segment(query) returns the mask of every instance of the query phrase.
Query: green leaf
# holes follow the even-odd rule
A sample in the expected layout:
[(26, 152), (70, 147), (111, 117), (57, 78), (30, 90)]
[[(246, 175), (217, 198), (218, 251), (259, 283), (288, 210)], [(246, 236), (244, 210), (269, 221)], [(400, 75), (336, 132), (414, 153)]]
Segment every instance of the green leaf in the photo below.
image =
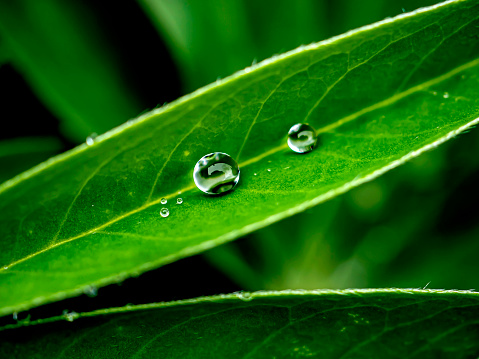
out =
[(471, 358), (479, 352), (479, 295), (475, 292), (408, 289), (335, 290), (241, 293), (174, 302), (111, 309), (88, 313), (68, 313), (63, 316), (41, 322), (46, 324), (19, 329), (3, 331), (0, 341), (0, 355), (8, 358), (13, 352), (18, 357), (66, 357), (70, 358), (99, 357), (142, 358), (160, 357), (177, 358), (239, 357), (243, 358), (284, 357), (353, 358)]
[[(1, 234), (0, 271), (0, 314), (6, 314), (81, 293), (87, 285), (102, 286), (211, 248), (332, 198), (399, 165), (440, 144), (478, 123), (479, 73), (479, 5), (474, 1), (453, 1), (370, 26), (325, 42), (311, 45), (272, 59), (199, 91), (161, 109), (155, 110), (99, 138), (92, 146), (83, 145), (47, 163), (0, 187)], [(220, 197), (208, 197), (195, 188), (191, 171), (199, 157), (214, 151), (227, 152), (240, 162), (242, 176), (236, 191)], [(287, 131), (295, 122), (309, 122), (320, 131), (320, 146), (306, 156), (292, 153), (284, 142)], [(162, 218), (159, 214), (163, 197), (169, 199), (170, 217)], [(181, 206), (174, 203), (180, 195), (185, 200)]]
[(4, 1), (0, 2), (0, 33), (9, 51), (13, 64), (30, 84), (37, 95), (56, 116), (64, 121), (64, 129), (72, 139), (82, 141), (93, 132), (102, 133), (124, 122), (137, 114), (142, 110), (133, 92), (128, 89), (113, 55), (109, 50), (108, 43), (95, 21), (80, 2), (20, 0), (15, 2)]
[(57, 138), (51, 137), (32, 137), (28, 138), (18, 138), (0, 141), (0, 183), (22, 172), (47, 159), (53, 155), (60, 152), (62, 148), (62, 144)]

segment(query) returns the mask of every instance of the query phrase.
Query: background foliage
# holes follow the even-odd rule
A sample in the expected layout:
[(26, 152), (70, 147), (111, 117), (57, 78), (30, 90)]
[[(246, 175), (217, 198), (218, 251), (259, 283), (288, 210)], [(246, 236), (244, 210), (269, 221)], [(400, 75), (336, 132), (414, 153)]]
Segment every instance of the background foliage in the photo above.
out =
[[(342, 0), (338, 1), (252, 1), (200, 0), (163, 2), (150, 0), (124, 2), (111, 6), (93, 1), (73, 2), (21, 0), (16, 2), (0, 1), (0, 83), (3, 101), (3, 122), (11, 129), (0, 132), (0, 180), (5, 180), (53, 154), (72, 147), (92, 133), (101, 133), (147, 109), (155, 107), (253, 63), (304, 44), (318, 41), (375, 21), (423, 6), (430, 5), (433, 1)], [(65, 309), (80, 311), (106, 307), (192, 297), (244, 289), (407, 287), (425, 287), (470, 289), (477, 287), (477, 237), (479, 159), (471, 155), (479, 150), (478, 133), (472, 131), (392, 172), (331, 201), (252, 234), (236, 242), (212, 250), (203, 257), (190, 258), (127, 281), (120, 287), (115, 285), (102, 289), (95, 298), (77, 298), (33, 310), (32, 317), (47, 316)]]

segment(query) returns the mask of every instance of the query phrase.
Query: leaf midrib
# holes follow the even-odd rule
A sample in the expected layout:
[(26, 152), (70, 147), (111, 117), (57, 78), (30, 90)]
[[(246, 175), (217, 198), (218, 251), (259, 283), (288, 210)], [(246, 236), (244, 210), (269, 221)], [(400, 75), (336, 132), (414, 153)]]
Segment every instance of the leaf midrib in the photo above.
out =
[[(395, 103), (410, 95), (442, 82), (465, 70), (473, 67), (479, 64), (479, 57), (454, 69), (440, 76), (417, 85), (383, 100), (342, 118), (333, 123), (321, 128), (317, 131), (318, 135), (322, 133), (329, 132), (368, 113), (378, 109), (386, 107)], [(161, 198), (148, 202), (133, 210), (125, 213), (99, 226), (69, 238), (63, 240), (11, 263), (0, 269), (1, 272), (50, 250), (103, 229), (121, 220), (159, 203)], [(286, 143), (240, 163), (240, 167), (244, 167), (257, 162), (288, 147)], [(161, 197), (169, 199), (175, 196), (178, 192), (183, 193), (187, 192), (195, 188), (195, 184)], [(473, 125), (478, 120), (476, 119), (461, 127), (461, 131)], [(449, 138), (451, 133), (460, 133), (456, 130), (441, 138)], [(343, 186), (350, 184), (352, 188), (355, 180), (344, 184)], [(375, 171), (376, 172), (389, 167), (389, 164)], [(423, 151), (419, 149), (413, 152), (418, 153)], [(357, 180), (359, 184), (365, 181)], [(317, 197), (323, 197), (327, 192)], [(279, 213), (274, 216), (281, 215)]]

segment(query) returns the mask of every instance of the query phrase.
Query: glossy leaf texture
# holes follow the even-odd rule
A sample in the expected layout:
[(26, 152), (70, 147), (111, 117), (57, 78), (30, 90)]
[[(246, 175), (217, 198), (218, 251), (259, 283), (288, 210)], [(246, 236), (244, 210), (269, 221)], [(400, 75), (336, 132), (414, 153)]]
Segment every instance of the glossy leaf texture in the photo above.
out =
[(121, 70), (97, 21), (87, 10), (86, 6), (78, 2), (20, 0), (0, 2), (0, 34), (2, 38), (2, 45), (9, 53), (11, 62), (28, 82), (36, 94), (55, 115), (63, 121), (63, 128), (71, 139), (82, 142), (91, 133), (103, 133), (137, 115), (142, 109), (133, 91), (129, 89), (122, 75)]
[(244, 358), (296, 358), (300, 357), (341, 358), (471, 358), (479, 354), (479, 295), (473, 292), (407, 289), (367, 289), (336, 291), (298, 291), (243, 293), (134, 307), (134, 306), (81, 314), (69, 312), (61, 317), (45, 320), (43, 324), (1, 331), (0, 353), (4, 358), (14, 354), (18, 357), (79, 358), (91, 357), (144, 358), (158, 357), (183, 358), (239, 357)]
[[(143, 115), (137, 120), (102, 136), (91, 146), (84, 145), (4, 184), (0, 189), (1, 234), (0, 271), (0, 313), (5, 314), (79, 294), (90, 285), (102, 286), (211, 248), (318, 204), (391, 169), (455, 136), (478, 122), (479, 68), (479, 4), (474, 1), (453, 1), (378, 23), (325, 42), (311, 45), (264, 62), (162, 108)], [(220, 197), (208, 197), (196, 189), (191, 175), (197, 159), (213, 151), (226, 152), (237, 160), (241, 168), (241, 180), (235, 191)], [(290, 126), (298, 122), (308, 122), (320, 132), (320, 146), (310, 154), (298, 155), (288, 149), (285, 139)], [(169, 209), (170, 217), (159, 216), (163, 206)], [(183, 197), (183, 204), (176, 205), (176, 197)], [(160, 203), (161, 198), (169, 199), (166, 205)]]

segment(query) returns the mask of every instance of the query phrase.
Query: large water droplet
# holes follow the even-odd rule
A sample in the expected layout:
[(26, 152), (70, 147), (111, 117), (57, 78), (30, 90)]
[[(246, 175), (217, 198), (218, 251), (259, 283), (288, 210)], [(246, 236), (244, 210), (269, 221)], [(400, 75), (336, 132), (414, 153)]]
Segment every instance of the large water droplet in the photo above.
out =
[(166, 198), (162, 198), (161, 200), (161, 204), (166, 204), (167, 203), (167, 199)]
[(299, 153), (307, 153), (313, 150), (317, 142), (317, 137), (316, 132), (314, 128), (308, 124), (298, 123), (291, 127), (288, 133), (288, 145), (294, 152)]
[(182, 204), (183, 203), (183, 199), (181, 198), (177, 198), (177, 204)]
[(167, 217), (169, 216), (169, 212), (168, 208), (162, 208), (160, 211), (160, 215), (163, 217)]
[(239, 181), (240, 173), (239, 167), (235, 160), (226, 153), (216, 152), (204, 156), (199, 160), (195, 166), (193, 175), (196, 186), (202, 191), (208, 194), (214, 195), (227, 192), (233, 189)]

